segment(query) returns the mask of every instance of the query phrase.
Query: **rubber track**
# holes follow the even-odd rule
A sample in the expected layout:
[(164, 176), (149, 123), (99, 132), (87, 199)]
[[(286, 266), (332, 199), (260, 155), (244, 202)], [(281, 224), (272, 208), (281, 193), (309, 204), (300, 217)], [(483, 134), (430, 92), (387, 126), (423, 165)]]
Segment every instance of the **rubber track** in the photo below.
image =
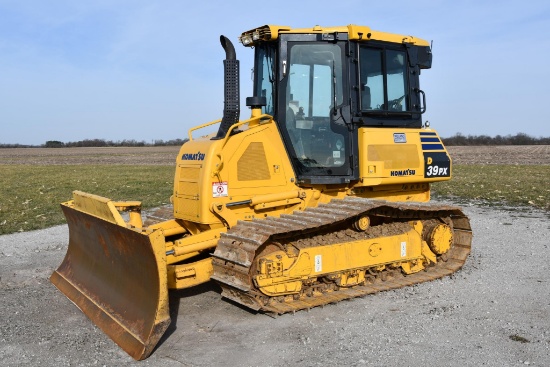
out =
[[(401, 203), (352, 197), (342, 199), (334, 199), (329, 203), (277, 218), (272, 217), (250, 221), (239, 221), (238, 224), (223, 234), (213, 255), (214, 279), (222, 286), (223, 296), (255, 310), (278, 314), (310, 308), (379, 292), (421, 283), (450, 275), (462, 267), (471, 249), (472, 234), (469, 220), (458, 207), (428, 203)], [(409, 275), (394, 272), (384, 281), (377, 278), (373, 283), (336, 290), (291, 301), (262, 303), (258, 300), (263, 294), (257, 290), (251, 282), (250, 269), (259, 247), (272, 239), (285, 238), (310, 232), (314, 234), (327, 227), (367, 212), (376, 215), (404, 219), (451, 218), (454, 231), (454, 243), (447, 255), (447, 260), (428, 267), (423, 271)]]

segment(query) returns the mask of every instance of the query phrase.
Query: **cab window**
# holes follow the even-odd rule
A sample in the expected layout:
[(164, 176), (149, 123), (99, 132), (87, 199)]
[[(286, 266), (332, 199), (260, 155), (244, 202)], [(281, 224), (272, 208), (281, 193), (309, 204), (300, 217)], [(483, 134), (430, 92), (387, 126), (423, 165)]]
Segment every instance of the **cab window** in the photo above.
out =
[(347, 154), (344, 136), (331, 121), (331, 115), (336, 107), (343, 103), (343, 88), (342, 49), (339, 45), (331, 43), (322, 44), (316, 43), (296, 43), (289, 46), (288, 71), (288, 82), (286, 86), (286, 109), (285, 126), (297, 159), (304, 167), (317, 167), (321, 168), (342, 167), (345, 163)]
[(411, 110), (408, 105), (409, 101), (407, 83), (407, 76), (406, 53), (402, 51), (387, 49), (379, 49), (375, 48), (361, 47), (360, 52), (361, 105), (362, 111), (382, 111), (403, 112)]

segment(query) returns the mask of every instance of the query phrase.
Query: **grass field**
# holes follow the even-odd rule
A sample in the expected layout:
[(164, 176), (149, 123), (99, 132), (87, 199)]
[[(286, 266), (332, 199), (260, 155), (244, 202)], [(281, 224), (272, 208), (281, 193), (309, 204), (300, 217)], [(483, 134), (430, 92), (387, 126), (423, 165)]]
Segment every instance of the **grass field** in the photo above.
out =
[(432, 197), (448, 198), (460, 201), (466, 200), (493, 206), (524, 206), (535, 207), (550, 211), (550, 165), (491, 165), (474, 164), (470, 165), (455, 165), (453, 169), (453, 180), (432, 184)]
[(90, 165), (46, 165), (42, 166), (20, 165), (0, 165), (0, 185), (2, 194), (0, 198), (0, 234), (10, 233), (44, 228), (54, 225), (64, 223), (64, 218), (58, 203), (71, 199), (73, 189), (92, 193), (110, 198), (114, 200), (141, 200), (144, 209), (167, 204), (172, 191), (174, 166)]
[[(4, 162), (0, 166), (0, 234), (44, 228), (65, 222), (58, 203), (71, 199), (72, 190), (85, 191), (117, 200), (141, 200), (145, 209), (166, 204), (172, 194), (174, 169), (174, 158), (178, 151), (177, 147), (158, 148), (99, 148), (37, 149), (0, 149), (0, 159)], [(550, 147), (529, 147), (453, 147), (449, 149), (454, 160), (453, 180), (432, 185), (434, 198), (448, 198), (455, 201), (471, 201), (493, 206), (509, 205), (541, 208), (550, 212)], [(486, 164), (495, 161), (500, 164)]]

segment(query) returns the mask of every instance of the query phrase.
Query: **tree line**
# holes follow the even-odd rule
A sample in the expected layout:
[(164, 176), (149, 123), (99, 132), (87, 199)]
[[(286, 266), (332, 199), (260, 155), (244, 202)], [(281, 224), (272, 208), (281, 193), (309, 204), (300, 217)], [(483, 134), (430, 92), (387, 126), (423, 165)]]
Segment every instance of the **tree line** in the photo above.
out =
[(515, 135), (507, 135), (505, 136), (497, 135), (493, 137), (485, 135), (463, 135), (458, 133), (448, 138), (442, 138), (443, 143), (448, 146), (475, 146), (498, 145), (550, 145), (550, 137), (542, 137), (536, 138), (523, 133), (519, 133)]
[(44, 144), (38, 146), (36, 145), (8, 144), (0, 144), (0, 148), (59, 148), (82, 147), (130, 147), (163, 146), (180, 146), (185, 142), (189, 140), (187, 139), (175, 139), (166, 141), (162, 140), (155, 140), (150, 142), (133, 140), (114, 141), (101, 139), (88, 139), (72, 142), (63, 142), (55, 140), (46, 141)]
[[(158, 146), (180, 146), (189, 139), (175, 139), (166, 141), (162, 140), (154, 140), (150, 142), (131, 140), (114, 141), (101, 139), (87, 139), (74, 142), (63, 142), (54, 140), (48, 141), (41, 145), (4, 144), (0, 144), (0, 148), (36, 148), (40, 147), (47, 148), (88, 147), (135, 147)], [(507, 135), (505, 136), (497, 135), (493, 137), (485, 135), (464, 135), (459, 133), (447, 138), (442, 138), (443, 143), (448, 146), (469, 146), (502, 145), (550, 145), (550, 137), (542, 137), (536, 138), (523, 133), (519, 133), (515, 135)]]

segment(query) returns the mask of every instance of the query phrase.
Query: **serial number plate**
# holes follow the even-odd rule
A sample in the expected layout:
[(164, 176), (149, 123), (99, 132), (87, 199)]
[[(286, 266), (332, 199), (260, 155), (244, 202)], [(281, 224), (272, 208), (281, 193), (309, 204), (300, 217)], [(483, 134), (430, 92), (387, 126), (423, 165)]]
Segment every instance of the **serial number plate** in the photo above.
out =
[(406, 134), (404, 133), (393, 133), (394, 143), (406, 143)]

